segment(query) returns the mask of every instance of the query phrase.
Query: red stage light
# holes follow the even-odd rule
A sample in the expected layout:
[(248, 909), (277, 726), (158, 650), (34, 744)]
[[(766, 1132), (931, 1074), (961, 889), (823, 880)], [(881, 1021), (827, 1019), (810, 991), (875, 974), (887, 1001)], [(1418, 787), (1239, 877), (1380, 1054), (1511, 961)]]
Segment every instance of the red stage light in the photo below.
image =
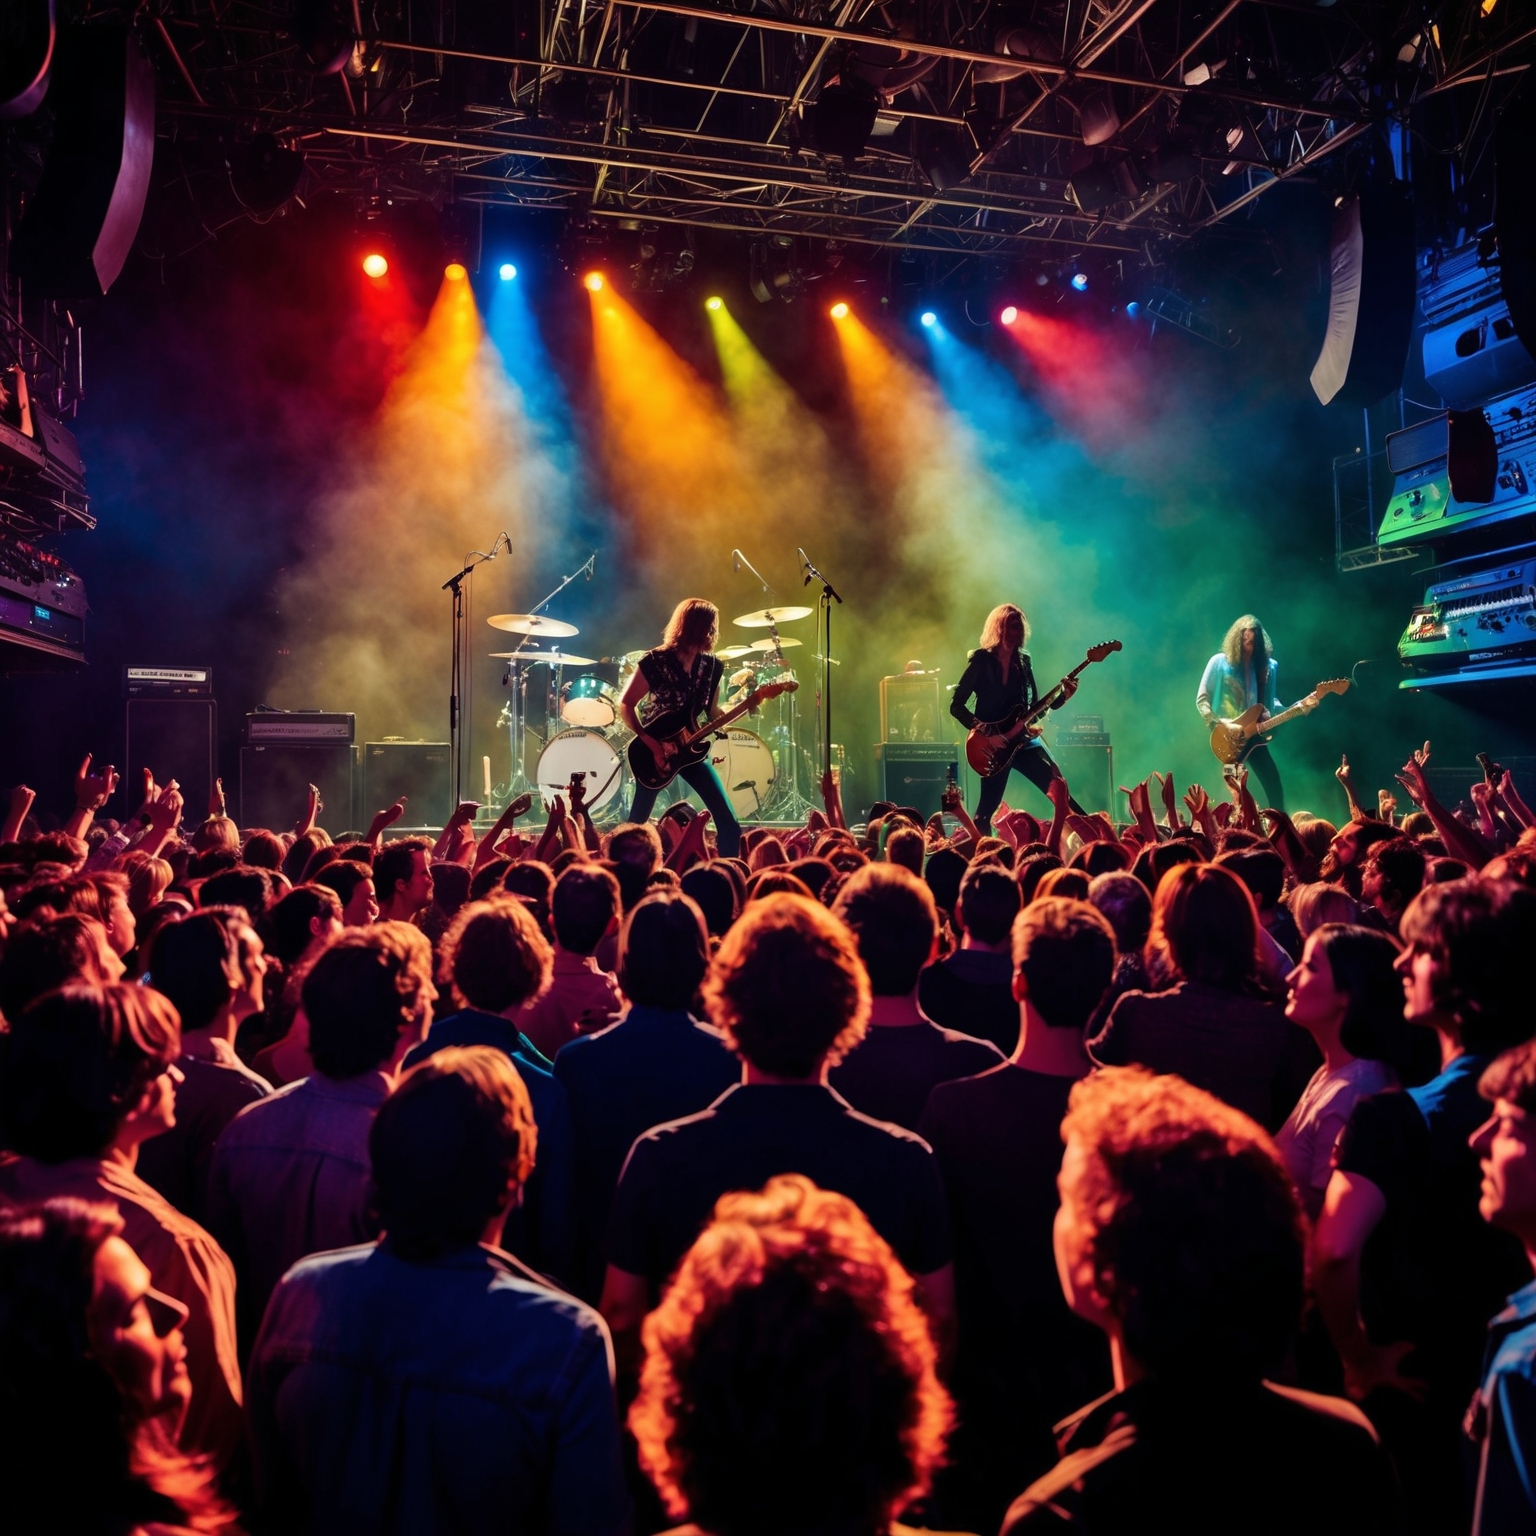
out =
[(388, 273), (388, 260), (380, 253), (370, 253), (363, 258), (362, 267), (366, 275), (375, 279), (381, 278)]

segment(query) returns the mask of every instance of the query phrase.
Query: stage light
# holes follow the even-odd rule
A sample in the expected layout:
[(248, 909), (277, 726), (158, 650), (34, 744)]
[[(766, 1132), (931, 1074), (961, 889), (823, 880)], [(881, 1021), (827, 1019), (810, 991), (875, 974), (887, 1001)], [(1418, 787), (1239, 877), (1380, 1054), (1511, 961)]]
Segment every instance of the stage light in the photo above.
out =
[(362, 267), (366, 275), (375, 279), (381, 278), (388, 273), (388, 260), (380, 253), (370, 253), (363, 258)]
[(1002, 324), (1009, 326), (1013, 325), (1018, 317), (1018, 310), (1016, 306), (1009, 305), (1002, 310), (999, 317)]
[(932, 311), (926, 311), (921, 314), (920, 318), (921, 324), (925, 327), (931, 328), (937, 324), (937, 315)]
[(1132, 300), (1126, 304), (1125, 311), (1128, 317), (1133, 320), (1137, 319), (1141, 311), (1141, 306), (1139, 302)]
[(710, 311), (719, 311), (723, 306), (723, 302), (721, 298), (717, 296), (712, 296), (706, 299), (705, 304), (706, 309)]
[(506, 282), (514, 280), (517, 275), (517, 270), (514, 264), (510, 263), (503, 263), (499, 269), (499, 277), (501, 281)]
[(583, 278), (584, 286), (591, 292), (601, 291), (605, 285), (604, 276), (598, 272), (590, 272)]
[(849, 306), (844, 302), (840, 301), (831, 306), (829, 313), (832, 318), (836, 320), (840, 320), (847, 317), (849, 313)]
[(1086, 291), (1089, 285), (1089, 279), (1086, 273), (1078, 272), (1071, 278), (1071, 285), (1076, 291), (1081, 292)]
[(444, 275), (447, 280), (455, 282), (462, 281), (467, 277), (467, 270), (461, 263), (453, 262), (445, 266)]

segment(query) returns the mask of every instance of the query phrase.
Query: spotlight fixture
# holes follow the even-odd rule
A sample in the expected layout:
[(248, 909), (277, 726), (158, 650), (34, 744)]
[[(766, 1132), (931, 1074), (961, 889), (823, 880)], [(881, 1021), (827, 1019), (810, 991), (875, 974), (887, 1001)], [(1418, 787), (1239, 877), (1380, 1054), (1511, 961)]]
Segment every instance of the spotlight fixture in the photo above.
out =
[(723, 302), (721, 298), (717, 296), (712, 296), (706, 299), (705, 304), (706, 309), (710, 311), (719, 311), (723, 306)]
[(1139, 301), (1133, 300), (1126, 304), (1125, 308), (1125, 312), (1129, 319), (1135, 320), (1140, 316), (1142, 306)]
[(517, 276), (517, 269), (515, 265), (509, 262), (502, 264), (499, 268), (499, 277), (501, 281), (506, 282), (514, 280)]
[(605, 279), (602, 273), (593, 271), (587, 274), (583, 279), (584, 285), (588, 290), (595, 293), (601, 291), (605, 285)]
[(1089, 279), (1086, 273), (1080, 272), (1074, 274), (1071, 280), (1071, 285), (1077, 292), (1085, 292), (1089, 285)]
[(922, 313), (920, 317), (921, 324), (925, 327), (932, 328), (937, 324), (937, 317), (936, 313), (930, 310)]
[(451, 262), (445, 267), (444, 275), (447, 280), (455, 282), (463, 281), (467, 276), (467, 270), (464, 265), (458, 262)]
[(1010, 305), (1003, 308), (999, 316), (1001, 323), (1007, 326), (1012, 326), (1018, 318), (1018, 310), (1016, 306)]
[(370, 253), (363, 258), (362, 265), (363, 271), (369, 278), (380, 279), (388, 273), (388, 260), (380, 253)]
[(831, 306), (829, 312), (831, 317), (836, 320), (840, 320), (846, 318), (849, 313), (849, 307), (846, 302), (839, 301)]

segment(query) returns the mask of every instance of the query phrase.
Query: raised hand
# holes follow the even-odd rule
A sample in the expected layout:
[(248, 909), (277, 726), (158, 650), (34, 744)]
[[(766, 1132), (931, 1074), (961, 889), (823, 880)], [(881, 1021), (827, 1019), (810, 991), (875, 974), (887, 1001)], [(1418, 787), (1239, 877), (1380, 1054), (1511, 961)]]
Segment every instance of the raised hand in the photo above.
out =
[(1378, 813), (1379, 819), (1389, 824), (1395, 824), (1398, 802), (1395, 796), (1388, 790), (1384, 788), (1378, 790)]
[(16, 841), (35, 800), (35, 791), (23, 784), (19, 784), (12, 789), (6, 818), (0, 829), (0, 842), (12, 842)]
[(387, 828), (397, 822), (404, 816), (407, 800), (407, 796), (401, 796), (396, 802), (376, 813), (372, 821), (366, 838), (367, 842), (376, 846)]
[(1421, 749), (1415, 749), (1412, 755), (1414, 761), (1421, 769), (1427, 766), (1431, 755), (1431, 743), (1426, 739)]
[(579, 771), (571, 775), (567, 791), (569, 799), (570, 813), (579, 819), (585, 809), (585, 791), (584, 774)]
[(75, 775), (74, 786), (77, 809), (93, 811), (100, 809), (115, 790), (119, 780), (115, 767), (109, 763), (98, 773), (91, 772), (92, 754), (87, 753)]
[(533, 794), (525, 792), (510, 802), (503, 812), (503, 818), (508, 821), (513, 821), (528, 813), (533, 803)]
[(319, 812), (323, 809), (323, 803), (317, 786), (312, 783), (308, 785), (304, 815), (295, 825), (295, 837), (304, 837), (314, 830)]
[(227, 816), (227, 807), (225, 793), (221, 778), (215, 778), (210, 793), (208, 807), (208, 817), (213, 818), (223, 818)]
[(1153, 773), (1152, 777), (1159, 780), (1166, 821), (1170, 830), (1180, 829), (1181, 822), (1178, 812), (1178, 799), (1174, 775), (1171, 771), (1164, 775)]
[(1189, 786), (1184, 795), (1183, 800), (1193, 820), (1200, 821), (1210, 812), (1211, 803), (1208, 793), (1203, 786), (1197, 784)]
[(1070, 793), (1068, 783), (1062, 775), (1055, 773), (1049, 783), (1046, 790), (1047, 795), (1058, 814), (1063, 813), (1070, 803)]
[(1424, 808), (1429, 791), (1422, 765), (1423, 760), (1416, 750), (1395, 777), (1416, 807)]
[(1350, 766), (1346, 755), (1341, 755), (1341, 762), (1339, 767), (1334, 770), (1334, 776), (1339, 783), (1347, 788), (1352, 783)]

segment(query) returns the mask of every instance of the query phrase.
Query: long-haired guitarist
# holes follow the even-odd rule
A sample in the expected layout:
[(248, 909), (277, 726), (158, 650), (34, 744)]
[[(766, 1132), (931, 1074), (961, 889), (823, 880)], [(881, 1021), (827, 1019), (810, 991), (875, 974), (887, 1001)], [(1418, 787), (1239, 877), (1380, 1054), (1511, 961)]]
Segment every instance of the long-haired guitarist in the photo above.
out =
[[(1009, 732), (1015, 732), (1019, 744), (1008, 766), (983, 780), (974, 819), (981, 832), (991, 832), (991, 819), (1001, 802), (1011, 768), (1017, 770), (1044, 792), (1059, 770), (1043, 745), (1023, 727), (1006, 724), (1012, 716), (1031, 710), (1040, 699), (1026, 645), (1030, 632), (1027, 617), (1018, 606), (1004, 603), (991, 610), (982, 628), (979, 648), (971, 653), (966, 670), (954, 691), (949, 712), (969, 730), (990, 722), (1000, 722), (999, 736), (1011, 739)], [(1068, 680), (1053, 708), (1059, 707), (1077, 690), (1076, 678)], [(1083, 809), (1073, 800), (1073, 810)]]
[[(1276, 663), (1270, 638), (1257, 616), (1247, 613), (1238, 618), (1227, 631), (1221, 649), (1206, 663), (1195, 705), (1209, 728), (1220, 719), (1232, 719), (1258, 704), (1266, 715), (1280, 712), (1285, 708), (1278, 695)], [(1257, 775), (1271, 808), (1284, 810), (1283, 790), (1279, 770), (1266, 744), (1259, 743), (1247, 752), (1243, 763)]]
[[(718, 714), (717, 699), (724, 666), (712, 653), (718, 637), (719, 611), (713, 603), (700, 598), (687, 598), (677, 604), (665, 628), (661, 646), (645, 653), (620, 702), (620, 712), (625, 723), (660, 760), (671, 756), (671, 745), (648, 734), (645, 724), (674, 713), (710, 718)], [(741, 831), (716, 771), (707, 758), (680, 768), (677, 775), (693, 789), (711, 813), (721, 855), (729, 857), (738, 853)], [(649, 820), (658, 793), (637, 782), (630, 813), (632, 823)], [(643, 700), (649, 700), (642, 715), (636, 711)]]

